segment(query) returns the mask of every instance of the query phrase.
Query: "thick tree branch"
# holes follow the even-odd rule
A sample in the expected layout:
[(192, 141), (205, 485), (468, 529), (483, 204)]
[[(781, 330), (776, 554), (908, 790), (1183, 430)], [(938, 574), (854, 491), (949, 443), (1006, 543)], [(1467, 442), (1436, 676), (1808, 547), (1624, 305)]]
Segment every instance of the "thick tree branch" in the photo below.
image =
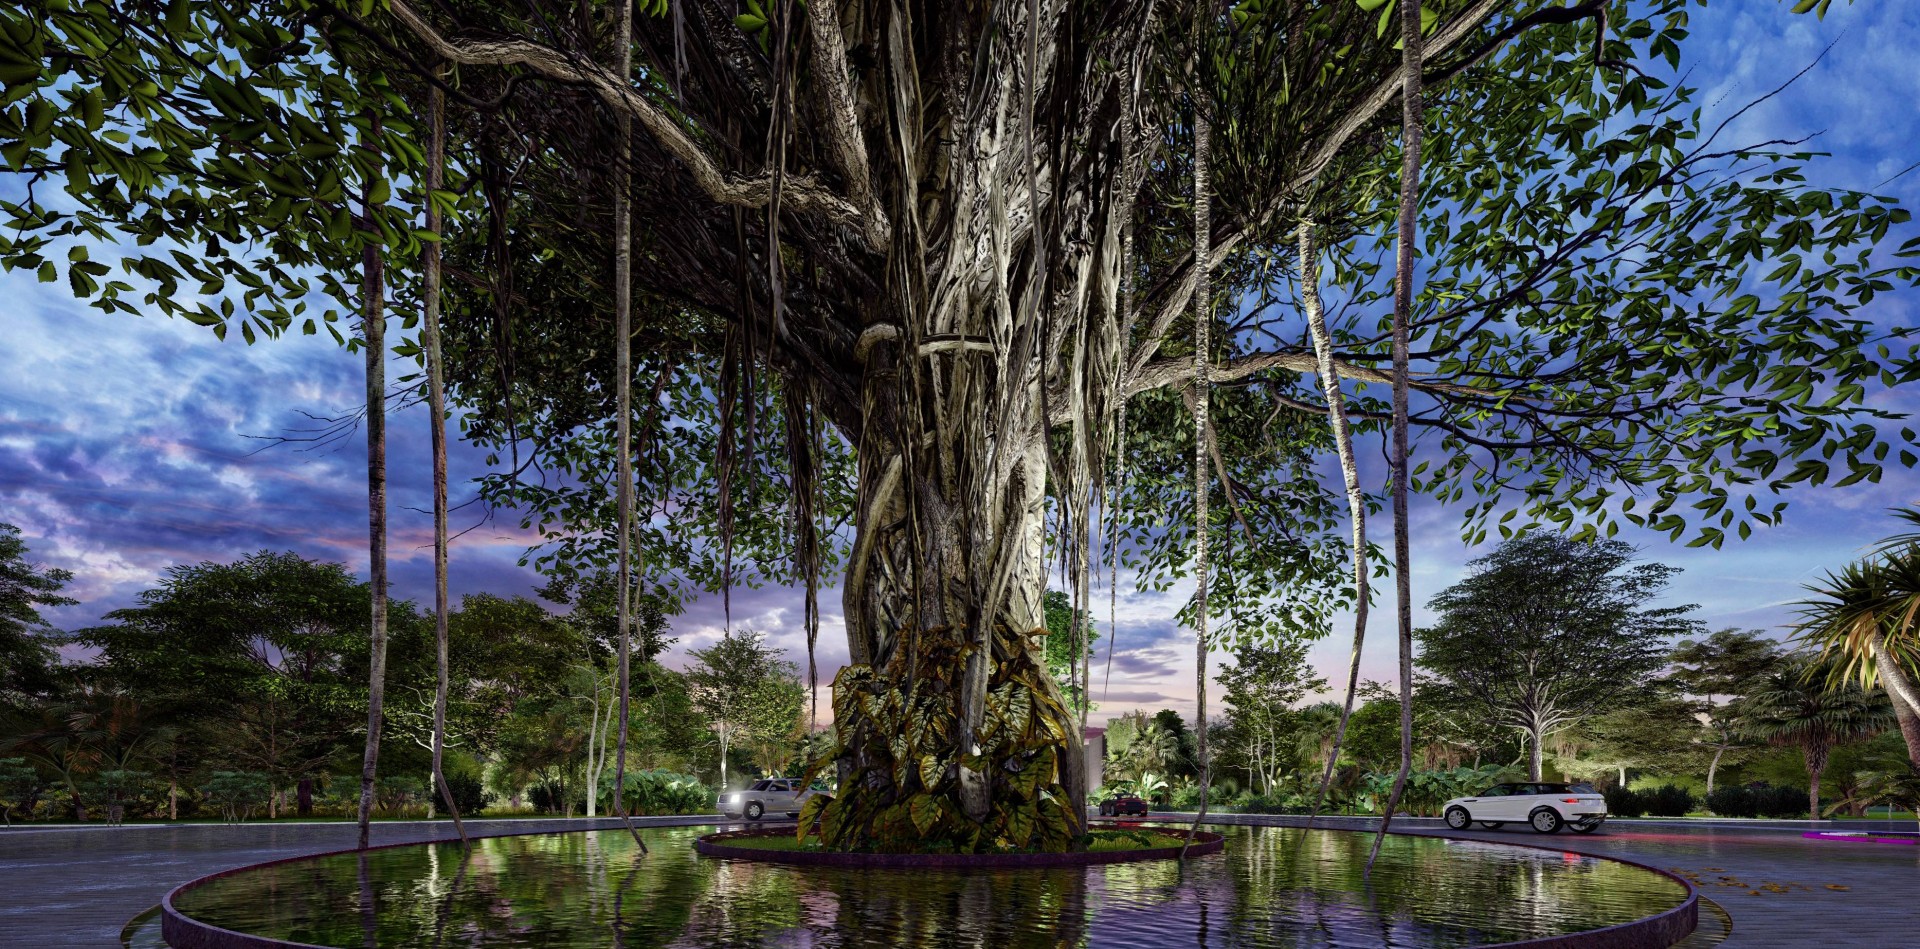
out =
[[(584, 85), (610, 107), (628, 112), (666, 152), (684, 164), (700, 189), (718, 204), (750, 208), (765, 207), (772, 199), (773, 175), (743, 177), (725, 172), (665, 110), (633, 89), (629, 81), (594, 63), (576, 59), (548, 46), (521, 39), (500, 37), (446, 37), (405, 0), (392, 0), (391, 9), (395, 18), (440, 57), (463, 65), (520, 66), (557, 80)], [(789, 174), (781, 182), (781, 201), (798, 212), (819, 214), (862, 235), (871, 248), (885, 248), (890, 230), (884, 215), (871, 208), (863, 208), (828, 190), (809, 176)]]
[[(1303, 374), (1317, 371), (1316, 359), (1311, 353), (1260, 353), (1229, 361), (1210, 370), (1210, 378), (1216, 382), (1228, 382), (1271, 369), (1280, 369)], [(1184, 373), (1191, 372), (1190, 363), (1184, 360), (1164, 360), (1149, 365), (1130, 379), (1124, 391), (1128, 396), (1180, 382)], [(1336, 360), (1334, 368), (1341, 378), (1391, 385), (1392, 375), (1385, 371)], [(1495, 394), (1483, 389), (1436, 381), (1413, 379), (1409, 385), (1424, 391), (1463, 395), (1487, 396)]]
[(879, 213), (874, 201), (867, 153), (861, 135), (855, 98), (849, 82), (844, 33), (840, 23), (837, 0), (815, 0), (807, 5), (812, 38), (813, 75), (818, 87), (826, 130), (827, 152), (836, 169), (846, 178), (849, 197), (854, 206)]
[[(1223, 235), (1216, 235), (1209, 263), (1217, 268), (1250, 234), (1258, 232), (1282, 212), (1300, 191), (1310, 186), (1332, 163), (1354, 135), (1376, 119), (1400, 94), (1402, 78), (1397, 71), (1377, 84), (1367, 96), (1344, 116), (1287, 186), (1279, 190), (1258, 220)], [(1129, 359), (1130, 376), (1137, 376), (1157, 351), (1166, 329), (1190, 302), (1194, 283), (1191, 260), (1179, 280), (1173, 285), (1170, 296), (1160, 304), (1158, 315), (1148, 334), (1141, 339), (1133, 359)], [(1461, 42), (1501, 5), (1501, 0), (1481, 0), (1439, 30), (1423, 44), (1432, 53), (1439, 53)]]

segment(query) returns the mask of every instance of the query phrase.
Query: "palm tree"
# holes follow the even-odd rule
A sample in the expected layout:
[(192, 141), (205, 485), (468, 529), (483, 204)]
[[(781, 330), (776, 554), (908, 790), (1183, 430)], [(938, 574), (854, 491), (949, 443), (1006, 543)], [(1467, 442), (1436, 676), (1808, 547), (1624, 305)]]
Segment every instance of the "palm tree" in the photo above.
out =
[(1891, 712), (1883, 691), (1864, 689), (1851, 682), (1833, 682), (1829, 669), (1808, 657), (1793, 657), (1765, 679), (1757, 690), (1743, 700), (1741, 709), (1744, 729), (1752, 738), (1780, 746), (1798, 747), (1803, 754), (1809, 778), (1809, 816), (1819, 816), (1820, 778), (1833, 748), (1844, 741), (1873, 736), (1891, 724)]
[(1124, 760), (1128, 770), (1138, 777), (1155, 771), (1166, 772), (1179, 755), (1179, 740), (1172, 732), (1157, 723), (1149, 721), (1139, 729), (1124, 753)]
[[(1808, 587), (1815, 595), (1802, 604), (1798, 638), (1818, 646), (1837, 680), (1852, 681), (1867, 689), (1884, 683), (1913, 766), (1920, 767), (1920, 689), (1911, 670), (1920, 669), (1920, 562), (1920, 534), (1902, 534), (1883, 540), (1872, 557), (1827, 574), (1823, 583)], [(1900, 518), (1920, 524), (1920, 509), (1895, 512)]]
[(1878, 770), (1859, 774), (1858, 796), (1869, 803), (1884, 802), (1909, 809), (1920, 819), (1920, 769), (1910, 765), (1903, 769)]

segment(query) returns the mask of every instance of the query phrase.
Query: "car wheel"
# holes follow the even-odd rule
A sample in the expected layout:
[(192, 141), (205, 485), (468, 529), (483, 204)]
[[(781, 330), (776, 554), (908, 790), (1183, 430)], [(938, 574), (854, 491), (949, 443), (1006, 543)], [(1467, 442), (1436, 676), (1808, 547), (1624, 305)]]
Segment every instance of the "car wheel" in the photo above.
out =
[(1589, 834), (1599, 829), (1604, 824), (1604, 818), (1591, 818), (1586, 820), (1571, 823), (1567, 825), (1572, 831), (1582, 834)]
[(1565, 823), (1557, 811), (1549, 807), (1541, 807), (1534, 810), (1529, 818), (1529, 823), (1536, 832), (1544, 834), (1550, 834), (1558, 832)]
[(747, 804), (745, 808), (745, 815), (748, 820), (753, 821), (757, 821), (761, 819), (764, 813), (764, 809), (760, 802), (754, 801)]
[(1466, 808), (1455, 806), (1447, 809), (1444, 816), (1446, 824), (1454, 830), (1463, 830), (1468, 828), (1472, 822), (1472, 820)]
[(1480, 821), (1481, 827), (1491, 830), (1498, 829), (1504, 826), (1504, 821)]

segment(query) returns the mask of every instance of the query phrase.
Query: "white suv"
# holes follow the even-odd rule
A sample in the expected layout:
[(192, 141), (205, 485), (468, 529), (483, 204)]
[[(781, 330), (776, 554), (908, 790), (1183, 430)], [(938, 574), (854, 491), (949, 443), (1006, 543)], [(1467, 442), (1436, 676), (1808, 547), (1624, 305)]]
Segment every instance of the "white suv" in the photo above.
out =
[(799, 778), (767, 778), (755, 781), (746, 791), (723, 793), (718, 797), (717, 806), (722, 815), (732, 819), (760, 820), (768, 813), (780, 813), (790, 818), (798, 818), (803, 802), (814, 793), (805, 787)]
[(1546, 783), (1528, 782), (1497, 785), (1476, 796), (1451, 799), (1443, 807), (1444, 820), (1451, 829), (1463, 830), (1476, 822), (1489, 829), (1497, 828), (1508, 822), (1526, 822), (1538, 833), (1554, 833), (1565, 827), (1579, 833), (1591, 833), (1601, 826), (1608, 814), (1604, 797), (1589, 784)]

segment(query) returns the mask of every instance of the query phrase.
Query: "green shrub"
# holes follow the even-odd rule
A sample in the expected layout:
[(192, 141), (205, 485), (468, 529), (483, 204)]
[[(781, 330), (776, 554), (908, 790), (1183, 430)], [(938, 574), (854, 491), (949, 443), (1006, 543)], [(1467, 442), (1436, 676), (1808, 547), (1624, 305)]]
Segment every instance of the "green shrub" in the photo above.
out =
[[(624, 801), (629, 813), (635, 815), (680, 815), (709, 813), (715, 809), (716, 793), (694, 776), (661, 769), (647, 769), (626, 774)], [(605, 775), (602, 791), (611, 797), (612, 777), (610, 772)]]
[(533, 784), (528, 791), (528, 799), (536, 811), (544, 813), (567, 813), (584, 807), (584, 795), (569, 788), (557, 781), (549, 781)]
[(1312, 801), (1289, 794), (1280, 794), (1275, 796), (1253, 795), (1237, 808), (1241, 813), (1256, 814), (1305, 814), (1310, 810)]
[(1750, 818), (1759, 817), (1786, 819), (1804, 817), (1807, 813), (1807, 792), (1801, 789), (1773, 787), (1764, 784), (1751, 787), (1718, 787), (1706, 800), (1707, 807), (1718, 816)]
[(1681, 817), (1691, 812), (1697, 802), (1694, 795), (1685, 789), (1671, 784), (1667, 784), (1652, 790), (1636, 792), (1647, 814), (1656, 817)]
[(1606, 789), (1603, 793), (1610, 817), (1631, 819), (1645, 816), (1648, 811), (1647, 796), (1623, 786), (1614, 786)]
[[(469, 774), (456, 772), (446, 775), (446, 791), (450, 791), (456, 806), (463, 817), (479, 813), (492, 802), (493, 797), (483, 786), (481, 780)], [(434, 801), (436, 805), (443, 803), (447, 795), (437, 789)]]
[[(1410, 772), (1401, 805), (1402, 813), (1426, 816), (1437, 816), (1441, 805), (1452, 798), (1476, 795), (1494, 785), (1524, 778), (1522, 773), (1508, 766), (1488, 765), (1477, 769), (1464, 767), (1450, 769), (1418, 770)], [(1383, 810), (1396, 776), (1396, 772), (1374, 772), (1366, 775), (1358, 789), (1358, 802), (1364, 809), (1377, 813)]]
[(266, 775), (250, 772), (216, 771), (202, 788), (203, 795), (219, 808), (227, 821), (237, 822), (247, 820), (255, 809), (265, 805), (271, 793), (271, 783)]
[(1808, 792), (1802, 789), (1775, 787), (1768, 787), (1757, 792), (1757, 810), (1761, 817), (1780, 819), (1804, 818), (1808, 815)]
[(0, 758), (0, 817), (4, 817), (6, 824), (10, 827), (12, 811), (17, 807), (29, 814), (41, 784), (37, 771), (28, 765), (24, 758)]

